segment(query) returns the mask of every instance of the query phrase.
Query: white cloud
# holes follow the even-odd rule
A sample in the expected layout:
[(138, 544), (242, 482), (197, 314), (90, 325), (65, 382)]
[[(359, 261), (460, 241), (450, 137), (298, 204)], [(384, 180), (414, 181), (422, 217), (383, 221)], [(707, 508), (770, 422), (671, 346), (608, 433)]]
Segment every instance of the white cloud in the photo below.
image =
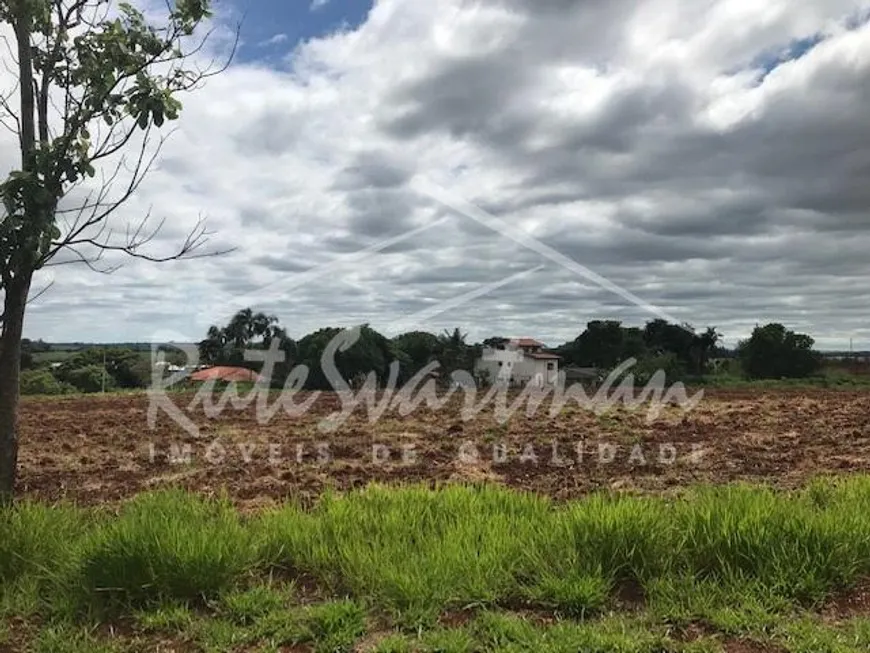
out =
[(310, 6), (310, 11), (316, 11), (322, 8), (328, 4), (331, 0), (312, 0)]
[(289, 38), (287, 34), (283, 33), (278, 33), (267, 39), (262, 41), (258, 44), (260, 47), (264, 47), (281, 44), (286, 42)]
[[(225, 257), (158, 266), (133, 262), (109, 279), (77, 268), (58, 268), (56, 286), (31, 308), (28, 335), (56, 339), (121, 340), (146, 338), (160, 328), (200, 337), (208, 323), (227, 318), (235, 296), (271, 283), (258, 307), (276, 312), (295, 336), (321, 326), (366, 321), (385, 329), (403, 316), (544, 263), (538, 256), (408, 191), (408, 181), (416, 175), (429, 177), (673, 314), (701, 326), (716, 325), (733, 340), (759, 322), (775, 319), (807, 329), (827, 344), (848, 342), (870, 348), (866, 319), (870, 193), (870, 129), (865, 109), (870, 86), (870, 27), (846, 31), (844, 21), (860, 4), (844, 0), (754, 3), (740, 0), (612, 2), (602, 3), (508, 0), (422, 2), (380, 0), (360, 27), (306, 42), (295, 51), (287, 69), (239, 63), (184, 100), (184, 113), (154, 172), (121, 217), (135, 218), (148, 209), (168, 219), (167, 242), (204, 213), (219, 240), (238, 249)], [(575, 336), (589, 319), (611, 317), (638, 323), (649, 317), (623, 300), (549, 264), (545, 269), (422, 326), (435, 330), (462, 324), (477, 338), (497, 333), (525, 333), (555, 342)], [(446, 224), (310, 284), (289, 289), (294, 273), (448, 215)], [(763, 54), (820, 31), (828, 37), (803, 57), (780, 65), (761, 81), (751, 66)]]

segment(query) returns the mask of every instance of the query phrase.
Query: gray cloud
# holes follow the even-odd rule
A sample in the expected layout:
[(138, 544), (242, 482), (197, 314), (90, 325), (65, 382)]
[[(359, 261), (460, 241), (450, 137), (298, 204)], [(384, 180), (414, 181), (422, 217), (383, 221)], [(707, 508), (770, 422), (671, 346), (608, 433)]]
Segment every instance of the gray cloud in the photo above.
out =
[[(526, 233), (696, 326), (717, 325), (733, 343), (760, 321), (776, 319), (806, 329), (832, 347), (856, 337), (856, 346), (870, 348), (866, 319), (870, 196), (870, 121), (870, 27), (847, 22), (858, 4), (852, 0), (772, 1), (759, 6), (725, 0), (682, 4), (659, 0), (492, 0), (427, 3), (379, 0), (364, 25), (298, 45), (286, 68), (238, 64), (185, 101), (184, 114), (154, 173), (119, 218), (121, 225), (151, 209), (169, 221), (156, 246), (176, 244), (200, 214), (209, 217), (218, 245), (238, 248), (231, 256), (160, 267), (133, 262), (112, 278), (95, 278), (82, 268), (60, 268), (53, 290), (32, 306), (28, 335), (58, 339), (126, 340), (144, 338), (161, 327), (194, 332), (228, 317), (238, 300), (278, 314), (295, 336), (322, 326), (366, 321), (385, 330), (406, 316), (538, 265), (544, 269), (418, 325), (434, 331), (461, 325), (476, 338), (499, 333), (532, 335), (553, 343), (573, 338), (591, 318), (614, 318), (640, 325), (649, 314), (499, 234), (412, 191), (414, 176), (428, 178), (501, 218), (510, 230)], [(352, 264), (340, 264), (302, 287), (291, 282), (295, 275), (446, 217), (450, 220)], [(807, 54), (783, 56), (796, 40), (818, 33), (825, 37)], [(0, 134), (0, 159), (14, 147)], [(765, 76), (757, 68), (764, 59), (771, 69)]]

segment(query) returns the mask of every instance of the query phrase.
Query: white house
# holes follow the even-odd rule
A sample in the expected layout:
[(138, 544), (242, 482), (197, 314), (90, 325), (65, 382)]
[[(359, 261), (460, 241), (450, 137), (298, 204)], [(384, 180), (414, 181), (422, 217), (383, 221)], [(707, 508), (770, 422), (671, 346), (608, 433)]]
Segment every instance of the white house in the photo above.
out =
[(558, 378), (559, 370), (558, 366), (559, 356), (545, 350), (545, 345), (531, 338), (517, 338), (489, 347), (484, 347), (481, 356), (475, 363), (475, 371), (485, 375), (494, 384), (500, 384), (525, 386), (531, 383), (539, 387), (556, 384)]

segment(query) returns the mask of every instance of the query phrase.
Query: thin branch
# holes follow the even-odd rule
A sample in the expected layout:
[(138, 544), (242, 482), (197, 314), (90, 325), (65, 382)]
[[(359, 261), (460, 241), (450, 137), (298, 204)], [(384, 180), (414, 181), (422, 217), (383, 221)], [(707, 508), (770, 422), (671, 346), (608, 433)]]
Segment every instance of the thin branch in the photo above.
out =
[[(30, 297), (26, 300), (25, 305), (28, 305), (40, 298), (43, 295), (55, 284), (54, 280), (51, 280), (46, 286)], [(4, 312), (0, 312), (0, 329), (2, 329), (4, 323), (5, 313), (5, 307), (3, 311)], [(5, 287), (4, 290), (5, 293)]]
[(142, 223), (136, 230), (123, 244), (111, 244), (108, 240), (97, 237), (82, 238), (70, 243), (67, 247), (86, 245), (90, 246), (102, 252), (119, 252), (131, 257), (156, 263), (167, 262), (182, 259), (191, 259), (208, 258), (222, 255), (233, 252), (237, 248), (230, 248), (199, 253), (196, 252), (209, 241), (209, 236), (214, 235), (205, 228), (205, 220), (200, 218), (185, 239), (184, 243), (174, 253), (163, 256), (158, 256), (137, 251), (143, 246), (152, 241), (159, 233), (160, 227), (141, 236)]
[(9, 101), (13, 98), (18, 90), (19, 84), (18, 80), (16, 83), (12, 90), (6, 95), (0, 95), (0, 109), (11, 118), (15, 121), (16, 128), (14, 129), (8, 125), (4, 119), (0, 121), (1, 124), (12, 132), (17, 137), (21, 130), (21, 124), (17, 112), (14, 110)]
[(111, 274), (123, 267), (119, 264), (105, 267), (98, 267), (97, 265), (101, 260), (105, 252), (103, 249), (98, 249), (96, 255), (92, 256), (87, 256), (75, 246), (68, 246), (67, 250), (73, 254), (76, 258), (60, 261), (51, 261), (43, 267), (57, 267), (66, 265), (83, 264), (87, 266), (90, 270), (102, 274)]

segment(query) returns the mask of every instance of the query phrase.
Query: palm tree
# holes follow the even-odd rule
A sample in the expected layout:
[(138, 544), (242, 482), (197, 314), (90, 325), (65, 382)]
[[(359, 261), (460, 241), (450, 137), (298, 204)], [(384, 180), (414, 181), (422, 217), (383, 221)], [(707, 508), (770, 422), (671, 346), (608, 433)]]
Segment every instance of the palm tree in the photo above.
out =
[(442, 368), (446, 374), (450, 374), (454, 370), (464, 369), (469, 370), (473, 364), (473, 349), (467, 345), (466, 340), (467, 336), (457, 327), (452, 332), (445, 330), (439, 337), (440, 353), (439, 357), (441, 362)]
[(244, 348), (246, 342), (250, 340), (252, 336), (251, 330), (253, 319), (253, 312), (250, 308), (246, 308), (237, 312), (224, 330), (228, 340), (231, 341), (236, 348), (240, 349)]
[(215, 363), (220, 361), (223, 356), (227, 342), (226, 339), (225, 330), (219, 328), (215, 326), (211, 326), (208, 331), (206, 339), (199, 343), (199, 351), (202, 361), (208, 363)]

